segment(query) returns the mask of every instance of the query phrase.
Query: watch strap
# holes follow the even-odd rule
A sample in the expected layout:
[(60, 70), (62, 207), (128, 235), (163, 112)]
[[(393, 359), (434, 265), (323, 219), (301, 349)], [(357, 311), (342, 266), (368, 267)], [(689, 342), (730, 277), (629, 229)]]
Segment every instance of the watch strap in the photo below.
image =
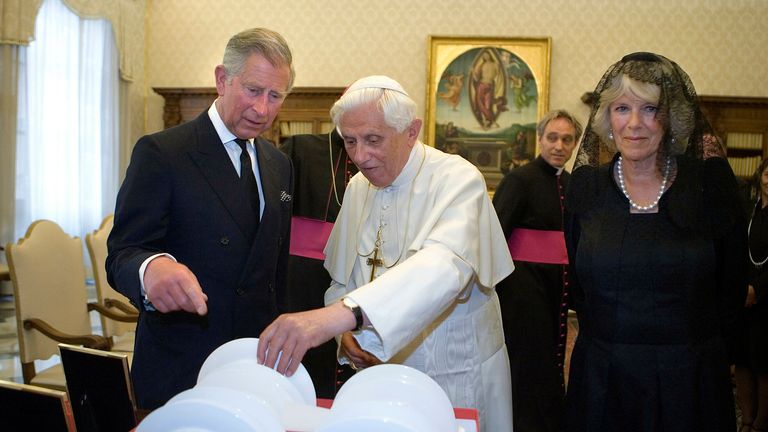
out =
[(363, 325), (363, 316), (362, 311), (355, 301), (345, 296), (342, 300), (342, 304), (352, 312), (354, 316), (356, 325), (353, 331), (358, 331), (362, 329)]

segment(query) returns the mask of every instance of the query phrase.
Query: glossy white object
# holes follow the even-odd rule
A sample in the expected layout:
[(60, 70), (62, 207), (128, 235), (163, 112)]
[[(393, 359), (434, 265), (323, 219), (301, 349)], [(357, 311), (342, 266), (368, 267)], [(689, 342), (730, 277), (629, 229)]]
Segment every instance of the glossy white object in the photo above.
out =
[(183, 401), (207, 401), (213, 404), (222, 406), (230, 410), (238, 416), (251, 418), (255, 422), (264, 422), (280, 426), (275, 413), (270, 404), (262, 398), (256, 395), (243, 391), (224, 387), (202, 386), (195, 386), (195, 387), (180, 393), (167, 402), (166, 406)]
[(271, 369), (253, 362), (235, 362), (220, 367), (210, 372), (199, 380), (196, 387), (223, 387), (248, 393), (264, 400), (271, 408), (278, 418), (282, 417), (284, 409), (287, 404), (304, 404), (303, 398), (286, 377)]
[(232, 432), (283, 432), (287, 429), (305, 432), (428, 432), (463, 431), (454, 416), (452, 404), (440, 386), (426, 374), (407, 366), (387, 364), (371, 367), (358, 372), (339, 390), (331, 410), (315, 407), (316, 397), (310, 377), (304, 367), (292, 379), (256, 362), (257, 338), (235, 340), (223, 345), (212, 353), (201, 368), (196, 386), (175, 396), (164, 406), (149, 415), (140, 425), (138, 432), (170, 431), (175, 432), (202, 432), (226, 430)]
[[(198, 375), (198, 382), (213, 371), (231, 363), (238, 363), (245, 364), (249, 363), (258, 364), (256, 355), (259, 341), (258, 338), (240, 338), (226, 343), (220, 346), (209, 355), (203, 364)], [(305, 404), (313, 406), (316, 404), (316, 392), (311, 378), (304, 366), (300, 364), (293, 376), (285, 378), (296, 388)]]
[[(378, 401), (363, 401), (345, 405), (343, 409), (331, 409), (332, 414), (327, 422), (317, 428), (313, 432), (357, 432), (361, 431), (370, 432), (444, 432), (439, 427), (437, 422), (433, 421), (414, 407), (394, 402)], [(451, 429), (455, 431), (459, 429)]]
[(357, 373), (344, 384), (336, 395), (331, 411), (337, 413), (344, 412), (343, 417), (348, 418), (347, 411), (356, 411), (361, 409), (360, 402), (370, 402), (366, 409), (375, 409), (380, 406), (383, 413), (390, 415), (397, 412), (392, 406), (403, 406), (411, 409), (430, 420), (430, 424), (434, 426), (436, 431), (455, 431), (459, 429), (451, 401), (440, 386), (431, 378), (422, 372), (404, 365), (388, 364), (383, 364), (367, 368)]
[(149, 414), (139, 425), (135, 431), (140, 432), (212, 432), (216, 431), (239, 432), (281, 432), (285, 431), (269, 409), (256, 405), (245, 415), (212, 399), (191, 399), (189, 400), (179, 400), (173, 403), (169, 403)]
[(287, 431), (304, 432), (315, 432), (319, 426), (327, 423), (331, 417), (331, 410), (323, 407), (287, 403), (284, 407), (283, 414), (280, 420), (282, 425)]

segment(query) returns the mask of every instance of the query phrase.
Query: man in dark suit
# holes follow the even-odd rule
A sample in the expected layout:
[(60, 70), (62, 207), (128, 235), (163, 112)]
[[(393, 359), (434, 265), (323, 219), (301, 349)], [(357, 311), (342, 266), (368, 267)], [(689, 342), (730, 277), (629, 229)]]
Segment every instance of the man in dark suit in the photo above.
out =
[(292, 199), (292, 166), (287, 157), (259, 135), (269, 129), (293, 83), (292, 55), (283, 37), (270, 30), (256, 28), (234, 35), (226, 47), (223, 63), (214, 69), (218, 97), (209, 110), (190, 122), (139, 139), (117, 199), (113, 229), (108, 240), (109, 255), (106, 264), (109, 282), (140, 309), (132, 371), (138, 406), (143, 409), (155, 409), (176, 394), (195, 385), (199, 369), (207, 356), (221, 344), (240, 337), (256, 337), (280, 312), (286, 281)]

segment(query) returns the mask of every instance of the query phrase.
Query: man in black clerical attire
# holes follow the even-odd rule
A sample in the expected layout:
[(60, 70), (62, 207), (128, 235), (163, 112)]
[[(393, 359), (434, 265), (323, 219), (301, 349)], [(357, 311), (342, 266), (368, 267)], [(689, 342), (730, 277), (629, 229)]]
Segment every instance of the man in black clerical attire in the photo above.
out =
[(514, 272), (497, 286), (501, 307), (505, 337), (510, 360), (513, 397), (513, 412), (515, 432), (545, 431), (559, 431), (564, 408), (564, 388), (563, 369), (566, 339), (568, 302), (567, 283), (567, 256), (563, 233), (563, 201), (569, 176), (563, 167), (570, 158), (582, 131), (582, 125), (566, 111), (556, 110), (547, 114), (537, 125), (537, 130), (540, 154), (534, 161), (512, 170), (501, 181), (494, 195), (493, 202), (506, 237), (515, 266)]
[[(335, 130), (328, 134), (303, 134), (291, 136), (284, 140), (280, 148), (292, 160), (294, 168), (294, 187), (292, 228), (285, 307), (286, 312), (296, 312), (325, 307), (324, 294), (332, 280), (323, 266), (324, 259), (323, 250), (340, 208), (346, 185), (357, 169), (345, 152), (343, 140)], [(308, 351), (302, 362), (312, 378), (319, 398), (334, 398), (337, 388), (352, 371), (337, 364), (337, 344), (333, 340)]]

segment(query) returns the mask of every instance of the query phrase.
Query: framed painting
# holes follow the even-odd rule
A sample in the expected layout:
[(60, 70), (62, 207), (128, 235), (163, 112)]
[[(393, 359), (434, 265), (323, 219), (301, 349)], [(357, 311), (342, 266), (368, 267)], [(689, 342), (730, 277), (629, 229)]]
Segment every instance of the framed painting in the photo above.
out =
[(535, 123), (548, 111), (551, 38), (507, 38), (430, 36), (427, 96), (427, 111), (424, 136), (426, 143), (446, 152), (461, 155), (477, 166), (484, 176), (489, 189), (493, 190), (503, 176), (512, 168), (525, 164), (537, 155)]

